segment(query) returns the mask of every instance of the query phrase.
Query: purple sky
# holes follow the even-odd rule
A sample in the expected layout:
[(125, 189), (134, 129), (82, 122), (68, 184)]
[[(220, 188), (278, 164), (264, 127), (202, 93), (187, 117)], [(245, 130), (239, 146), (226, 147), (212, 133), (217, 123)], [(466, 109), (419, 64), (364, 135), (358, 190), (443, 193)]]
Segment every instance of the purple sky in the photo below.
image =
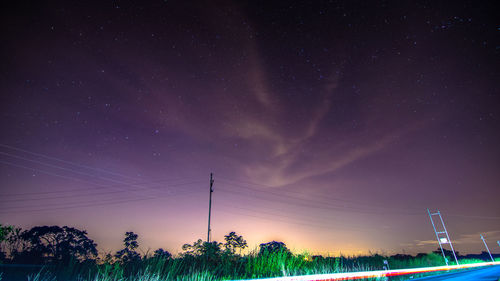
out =
[(96, 2), (52, 1), (35, 2), (2, 9), (2, 32), (0, 172), (0, 222), (28, 228), (35, 225), (67, 225), (85, 229), (104, 252), (120, 249), (125, 230), (137, 232), (142, 251), (161, 247), (175, 253), (185, 244), (207, 236), (209, 172), (215, 175), (212, 215), (213, 238), (220, 241), (231, 230), (245, 237), (251, 248), (272, 240), (284, 241), (292, 250), (323, 254), (396, 253), (429, 252), (438, 246), (425, 208), (441, 211), (456, 249), (463, 253), (485, 250), (479, 237), (482, 232), (495, 253), (500, 251), (495, 241), (500, 240), (500, 172), (499, 79), (500, 25), (494, 14), (493, 2), (456, 1), (446, 2), (323, 2), (300, 4), (294, 2), (244, 1), (193, 2), (185, 1)]

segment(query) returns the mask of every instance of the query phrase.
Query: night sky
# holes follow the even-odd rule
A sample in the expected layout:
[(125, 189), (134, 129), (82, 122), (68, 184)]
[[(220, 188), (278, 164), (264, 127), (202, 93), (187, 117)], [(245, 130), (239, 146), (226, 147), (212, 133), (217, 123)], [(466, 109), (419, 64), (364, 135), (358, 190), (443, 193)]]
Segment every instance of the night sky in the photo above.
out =
[(499, 84), (500, 22), (492, 1), (307, 1), (162, 1), (18, 1), (15, 7), (2, 3), (0, 88), (1, 98), (0, 176), (0, 222), (28, 228), (37, 225), (67, 225), (85, 229), (104, 252), (120, 249), (125, 231), (136, 231), (142, 251), (161, 247), (177, 254), (183, 244), (206, 238), (210, 172), (215, 178), (212, 206), (213, 239), (220, 241), (232, 230), (245, 237), (251, 248), (270, 240), (284, 241), (290, 249), (318, 254), (413, 253), (433, 251), (438, 247), (426, 209), (440, 210), (457, 251), (474, 254), (485, 249), (478, 235), (483, 233), (493, 252), (500, 252), (495, 242), (500, 239), (500, 89)]

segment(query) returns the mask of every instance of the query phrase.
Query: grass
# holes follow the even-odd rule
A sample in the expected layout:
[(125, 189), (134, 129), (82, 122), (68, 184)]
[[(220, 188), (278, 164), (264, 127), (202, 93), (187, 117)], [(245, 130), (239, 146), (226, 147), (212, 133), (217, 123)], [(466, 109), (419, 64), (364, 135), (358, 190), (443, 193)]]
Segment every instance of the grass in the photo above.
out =
[[(431, 253), (419, 258), (399, 259), (378, 255), (349, 257), (312, 257), (306, 253), (302, 254), (295, 254), (285, 251), (259, 253), (254, 251), (244, 256), (222, 254), (216, 257), (198, 256), (187, 256), (167, 259), (148, 257), (124, 264), (117, 261), (103, 263), (70, 261), (65, 264), (56, 264), (45, 267), (32, 274), (22, 275), (24, 277), (11, 278), (11, 272), (0, 273), (0, 281), (3, 277), (9, 280), (50, 281), (187, 281), (213, 281), (288, 276), (314, 274), (376, 270), (383, 270), (383, 260), (388, 260), (391, 269), (413, 268), (444, 265), (442, 256)], [(461, 263), (483, 262), (481, 260), (460, 260)], [(391, 277), (391, 280), (404, 280), (410, 277)], [(367, 280), (389, 280), (386, 278), (372, 279)], [(414, 277), (428, 276), (419, 274)]]

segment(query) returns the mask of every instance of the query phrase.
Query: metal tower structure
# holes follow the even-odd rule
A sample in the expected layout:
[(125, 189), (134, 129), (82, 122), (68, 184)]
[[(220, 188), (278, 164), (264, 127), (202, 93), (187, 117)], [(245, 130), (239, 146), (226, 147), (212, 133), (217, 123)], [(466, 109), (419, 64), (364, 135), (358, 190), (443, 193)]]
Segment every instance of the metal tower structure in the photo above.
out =
[(484, 244), (486, 249), (487, 249), (489, 255), (493, 263), (495, 261), (494, 258), (493, 258), (491, 253), (487, 245), (483, 236), (484, 235), (480, 235), (481, 239), (482, 240)]
[[(450, 239), (443, 220), (441, 214), (439, 210), (437, 212), (433, 213), (431, 213), (428, 208), (427, 211), (432, 224), (435, 234), (441, 250), (444, 259), (446, 263), (446, 265), (450, 265), (449, 264), (443, 249), (443, 244), (449, 244), (457, 265), (459, 265), (459, 263), (454, 250), (452, 243)], [(433, 217), (434, 216), (438, 216), (442, 226), (442, 230), (438, 231), (434, 222)]]

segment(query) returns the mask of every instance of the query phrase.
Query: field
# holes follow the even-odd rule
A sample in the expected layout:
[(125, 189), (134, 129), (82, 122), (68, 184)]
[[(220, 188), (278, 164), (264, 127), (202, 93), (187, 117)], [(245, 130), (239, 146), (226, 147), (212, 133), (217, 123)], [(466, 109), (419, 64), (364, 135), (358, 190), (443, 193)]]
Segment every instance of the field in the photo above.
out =
[[(2, 280), (54, 281), (58, 280), (71, 281), (179, 281), (209, 281), (272, 277), (342, 272), (376, 270), (383, 269), (385, 259), (392, 269), (424, 267), (445, 265), (441, 256), (433, 253), (410, 258), (386, 257), (379, 255), (348, 257), (329, 257), (311, 256), (307, 254), (294, 254), (287, 251), (263, 252), (254, 251), (244, 256), (224, 253), (215, 256), (197, 255), (187, 255), (176, 257), (146, 257), (126, 262), (114, 261), (87, 261), (83, 262), (73, 261), (62, 263), (49, 264), (42, 267), (31, 268), (27, 267), (2, 267)], [(381, 278), (376, 280), (404, 280), (409, 277), (401, 277)], [(461, 263), (483, 262), (481, 260), (461, 260)]]

